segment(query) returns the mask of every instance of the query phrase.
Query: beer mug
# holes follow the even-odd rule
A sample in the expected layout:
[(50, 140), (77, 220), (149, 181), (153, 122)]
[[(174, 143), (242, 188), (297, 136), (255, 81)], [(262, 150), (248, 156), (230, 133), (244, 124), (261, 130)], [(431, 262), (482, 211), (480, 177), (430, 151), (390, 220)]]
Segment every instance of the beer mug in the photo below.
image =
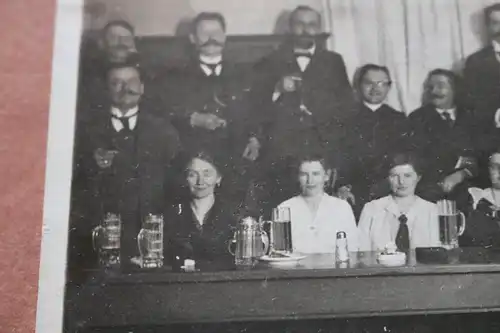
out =
[(149, 214), (145, 219), (137, 238), (139, 251), (143, 268), (158, 268), (163, 266), (163, 227), (164, 225), (163, 216)]
[[(269, 242), (267, 233), (262, 230), (262, 223), (257, 221), (251, 217), (243, 218), (238, 225), (237, 229), (234, 234), (234, 237), (228, 245), (228, 250), (235, 258), (235, 264), (239, 266), (253, 266), (257, 259), (265, 255), (269, 248)], [(235, 247), (235, 251), (233, 251), (231, 247), (234, 243)]]
[(290, 207), (279, 207), (272, 210), (272, 217), (270, 223), (270, 245), (271, 251), (276, 252), (288, 254), (293, 252), (292, 242), (291, 217)]
[(121, 219), (119, 214), (107, 213), (104, 218), (101, 224), (93, 229), (92, 236), (93, 248), (98, 254), (99, 265), (105, 267), (120, 266), (120, 251), (121, 229)]
[(440, 240), (444, 248), (449, 249), (454, 249), (459, 247), (459, 237), (465, 232), (466, 222), (465, 215), (461, 212), (457, 210), (455, 201), (446, 200), (442, 200), (437, 202), (438, 211), (439, 219), (439, 228)]

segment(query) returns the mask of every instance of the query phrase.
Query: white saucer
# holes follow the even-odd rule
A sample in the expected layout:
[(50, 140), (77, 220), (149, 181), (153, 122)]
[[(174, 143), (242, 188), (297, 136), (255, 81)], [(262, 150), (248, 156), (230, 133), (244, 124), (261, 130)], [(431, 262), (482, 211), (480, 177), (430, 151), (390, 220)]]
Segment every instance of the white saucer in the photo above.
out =
[(273, 257), (266, 255), (259, 258), (259, 260), (267, 263), (271, 265), (290, 266), (297, 264), (298, 262), (307, 257), (304, 255), (296, 254), (292, 254), (284, 257)]

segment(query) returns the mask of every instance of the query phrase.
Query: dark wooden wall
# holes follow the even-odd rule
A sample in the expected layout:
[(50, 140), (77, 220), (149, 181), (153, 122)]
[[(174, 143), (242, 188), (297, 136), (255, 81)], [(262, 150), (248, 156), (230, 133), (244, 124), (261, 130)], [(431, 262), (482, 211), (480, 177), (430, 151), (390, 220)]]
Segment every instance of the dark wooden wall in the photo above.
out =
[[(154, 68), (174, 65), (186, 59), (192, 51), (192, 47), (186, 37), (160, 36), (152, 36), (150, 37), (139, 37), (137, 42), (139, 51), (144, 64), (148, 68)], [(229, 36), (227, 42), (225, 50), (225, 58), (233, 62), (242, 63), (253, 63), (277, 49), (287, 38), (285, 35), (239, 35), (237, 36)], [(326, 41), (329, 36), (328, 34), (323, 34), (318, 37), (318, 42), (321, 47), (325, 47)]]

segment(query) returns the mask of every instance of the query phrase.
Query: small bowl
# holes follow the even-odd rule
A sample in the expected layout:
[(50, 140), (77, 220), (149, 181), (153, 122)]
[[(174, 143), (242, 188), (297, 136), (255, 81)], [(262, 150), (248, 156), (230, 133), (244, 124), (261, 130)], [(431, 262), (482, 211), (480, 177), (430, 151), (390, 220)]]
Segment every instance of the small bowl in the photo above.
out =
[(377, 258), (378, 261), (381, 265), (386, 266), (392, 267), (397, 266), (404, 266), (406, 263), (406, 254), (402, 252), (397, 252), (393, 254), (379, 254)]

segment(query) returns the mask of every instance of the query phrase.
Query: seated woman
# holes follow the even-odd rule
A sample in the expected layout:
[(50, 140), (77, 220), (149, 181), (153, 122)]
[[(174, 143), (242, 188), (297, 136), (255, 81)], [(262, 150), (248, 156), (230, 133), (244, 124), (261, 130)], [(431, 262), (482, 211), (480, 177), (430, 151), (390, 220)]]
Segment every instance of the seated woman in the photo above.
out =
[(184, 181), (183, 193), (177, 203), (167, 209), (165, 222), (165, 235), (167, 242), (165, 257), (175, 269), (183, 265), (186, 258), (199, 262), (211, 263), (216, 261), (224, 264), (232, 260), (227, 248), (228, 243), (233, 236), (233, 227), (236, 220), (235, 213), (235, 206), (228, 203), (229, 200), (221, 199), (222, 168), (211, 155), (205, 152), (197, 152), (185, 158)]
[(300, 187), (300, 194), (280, 204), (279, 207), (289, 207), (291, 213), (292, 241), (293, 251), (301, 253), (335, 253), (336, 233), (342, 231), (346, 233), (349, 251), (358, 251), (358, 235), (354, 215), (350, 205), (346, 201), (327, 195), (324, 188), (329, 181), (331, 171), (325, 159), (318, 155), (299, 159), (297, 176)]
[(460, 239), (460, 246), (467, 246), (500, 247), (500, 153), (499, 149), (490, 155), (488, 168), (491, 187), (486, 189), (474, 188), (469, 188), (470, 200), (470, 205), (467, 210), (467, 222), (464, 234)]
[(388, 180), (391, 190), (391, 195), (367, 203), (363, 209), (358, 226), (360, 235), (360, 251), (381, 251), (390, 243), (396, 243), (400, 251), (405, 251), (418, 247), (426, 247), (439, 246), (439, 227), (437, 206), (415, 195), (415, 189), (421, 178), (417, 161), (412, 154), (397, 154), (388, 162)]

